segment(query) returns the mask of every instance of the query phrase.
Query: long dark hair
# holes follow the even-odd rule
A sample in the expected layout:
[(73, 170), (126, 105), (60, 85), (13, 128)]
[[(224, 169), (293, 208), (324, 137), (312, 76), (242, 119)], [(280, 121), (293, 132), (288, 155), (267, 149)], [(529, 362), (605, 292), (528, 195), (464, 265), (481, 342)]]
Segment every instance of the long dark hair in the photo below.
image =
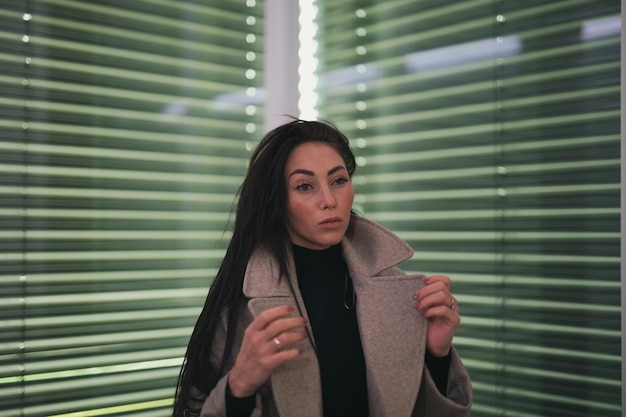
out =
[[(233, 235), (214, 281), (209, 291), (203, 308), (191, 336), (177, 385), (173, 416), (179, 417), (199, 414), (199, 410), (189, 408), (189, 400), (202, 401), (226, 372), (234, 341), (234, 330), (247, 301), (242, 292), (243, 280), (247, 264), (254, 250), (262, 247), (277, 260), (281, 277), (287, 275), (287, 244), (289, 240), (285, 224), (286, 202), (286, 189), (284, 169), (288, 158), (294, 148), (306, 142), (324, 142), (336, 149), (343, 159), (350, 176), (355, 172), (355, 159), (347, 139), (338, 129), (328, 122), (295, 120), (271, 130), (264, 136), (253, 153), (246, 176), (239, 190)], [(226, 314), (227, 326), (225, 346), (220, 358), (211, 357), (214, 333)], [(191, 387), (202, 393), (202, 398), (192, 397)]]

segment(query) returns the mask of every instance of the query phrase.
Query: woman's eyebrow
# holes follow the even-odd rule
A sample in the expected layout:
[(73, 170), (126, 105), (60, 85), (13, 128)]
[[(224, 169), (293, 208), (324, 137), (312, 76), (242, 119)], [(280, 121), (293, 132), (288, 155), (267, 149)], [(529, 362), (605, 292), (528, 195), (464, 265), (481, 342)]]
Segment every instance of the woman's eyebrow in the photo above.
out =
[(296, 169), (290, 173), (289, 176), (290, 177), (296, 174), (304, 174), (310, 176), (314, 176), (314, 172), (310, 171), (311, 170), (300, 169)]
[[(290, 177), (296, 174), (302, 174), (310, 176), (315, 176), (315, 173), (312, 171), (304, 169), (296, 169), (290, 173), (289, 176)], [(327, 175), (331, 175), (340, 170), (345, 169), (346, 169), (343, 165), (339, 165), (333, 168), (332, 168), (328, 171)]]
[(333, 168), (328, 171), (327, 175), (331, 175), (338, 171), (343, 169), (347, 170), (343, 165), (339, 165)]

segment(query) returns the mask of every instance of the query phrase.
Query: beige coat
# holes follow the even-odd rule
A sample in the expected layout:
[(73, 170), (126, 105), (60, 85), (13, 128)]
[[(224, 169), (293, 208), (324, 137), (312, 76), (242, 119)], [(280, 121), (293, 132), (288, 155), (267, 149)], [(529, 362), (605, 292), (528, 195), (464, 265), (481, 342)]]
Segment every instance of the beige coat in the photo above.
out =
[[(421, 275), (407, 275), (395, 266), (409, 258), (414, 254), (410, 246), (380, 225), (359, 217), (353, 217), (348, 231), (342, 243), (344, 256), (353, 282), (357, 298), (357, 315), (366, 365), (370, 417), (454, 417), (469, 416), (472, 394), (469, 376), (454, 348), (449, 374), (447, 399), (439, 393), (424, 364), (427, 323), (414, 308), (412, 296), (422, 285)], [(300, 356), (276, 369), (268, 382), (258, 392), (253, 416), (308, 417), (323, 417), (320, 376), (317, 358), (311, 340), (301, 342), (303, 351)], [(273, 259), (262, 253), (255, 253), (248, 264), (243, 289), (245, 295), (250, 298), (245, 319), (238, 330), (235, 346), (239, 346), (245, 328), (253, 318), (268, 308), (280, 305), (292, 305), (308, 318), (295, 276), (293, 261), (289, 266), (291, 272), (289, 278), (295, 291), (295, 298), (286, 279), (278, 280), (277, 265)], [(227, 375), (221, 379), (202, 405), (202, 415), (226, 417), (225, 402)], [(217, 340), (215, 353), (220, 356), (221, 341)]]

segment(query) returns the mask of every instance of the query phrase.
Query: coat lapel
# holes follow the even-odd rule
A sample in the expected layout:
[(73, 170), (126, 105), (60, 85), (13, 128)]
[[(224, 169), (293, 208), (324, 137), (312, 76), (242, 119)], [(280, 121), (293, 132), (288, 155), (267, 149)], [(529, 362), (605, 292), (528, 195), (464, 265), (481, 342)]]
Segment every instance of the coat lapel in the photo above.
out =
[(411, 296), (418, 289), (421, 282), (421, 276), (396, 276), (361, 279), (354, 277), (360, 331), (367, 371), (370, 411), (371, 417), (394, 416), (410, 416), (419, 391), (424, 357), (426, 327), (425, 321), (413, 307), (414, 302)]
[[(321, 400), (322, 396), (319, 367), (312, 339), (306, 339), (299, 344), (303, 351), (299, 357), (282, 365), (273, 372), (270, 381), (276, 406), (281, 416), (306, 417), (322, 417), (323, 413)], [(290, 305), (295, 308), (294, 315), (301, 315), (309, 320), (298, 287), (297, 281), (294, 273), (290, 273), (288, 278), (279, 279), (279, 271), (278, 266), (272, 258), (260, 250), (254, 254), (251, 258), (246, 271), (243, 290), (245, 295), (250, 298), (248, 307), (255, 318), (262, 312), (270, 308), (282, 305)], [(290, 271), (296, 271), (293, 262), (289, 266)], [(308, 334), (312, 337), (312, 330), (307, 326)]]
[(382, 227), (363, 218), (355, 218), (360, 227), (352, 227), (347, 234), (343, 244), (344, 254), (353, 282), (357, 298), (357, 312), (367, 371), (370, 413), (371, 417), (394, 416), (411, 416), (420, 387), (426, 343), (427, 323), (413, 307), (415, 303), (412, 296), (423, 284), (423, 275), (406, 275), (394, 266), (412, 257), (413, 251), (410, 246)]

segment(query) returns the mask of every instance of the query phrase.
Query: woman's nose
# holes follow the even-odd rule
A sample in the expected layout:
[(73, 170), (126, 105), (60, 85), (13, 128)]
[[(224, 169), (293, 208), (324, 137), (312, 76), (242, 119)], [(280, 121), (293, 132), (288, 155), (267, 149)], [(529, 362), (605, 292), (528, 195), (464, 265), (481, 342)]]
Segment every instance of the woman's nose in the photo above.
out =
[(322, 207), (322, 209), (333, 208), (337, 207), (336, 206), (336, 200), (331, 190), (327, 187), (323, 187), (321, 191)]

